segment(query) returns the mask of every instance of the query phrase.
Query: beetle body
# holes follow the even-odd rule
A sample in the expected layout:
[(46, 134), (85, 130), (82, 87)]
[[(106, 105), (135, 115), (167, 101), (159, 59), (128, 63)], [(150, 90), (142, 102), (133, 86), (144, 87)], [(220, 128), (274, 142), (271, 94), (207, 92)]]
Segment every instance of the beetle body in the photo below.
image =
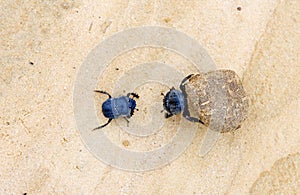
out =
[(166, 118), (170, 117), (174, 115), (176, 115), (182, 112), (184, 108), (184, 104), (185, 104), (183, 93), (178, 90), (177, 90), (173, 87), (166, 95), (163, 100), (163, 104), (164, 108), (168, 113), (166, 113)]
[(138, 94), (132, 93), (128, 93), (127, 96), (120, 96), (116, 98), (111, 97), (111, 95), (105, 91), (101, 91), (95, 90), (95, 92), (108, 95), (108, 99), (102, 104), (102, 112), (104, 116), (105, 117), (109, 119), (107, 123), (96, 128), (94, 130), (103, 128), (104, 127), (108, 125), (112, 120), (117, 118), (122, 117), (130, 118), (133, 114), (136, 109), (136, 101), (132, 98), (139, 98)]
[(120, 117), (126, 117), (130, 118), (132, 114), (132, 111), (135, 109), (136, 105), (136, 101), (133, 99), (126, 96), (119, 96), (121, 97), (114, 98), (110, 98), (105, 101), (102, 105), (102, 112), (105, 117), (111, 119), (119, 118)]

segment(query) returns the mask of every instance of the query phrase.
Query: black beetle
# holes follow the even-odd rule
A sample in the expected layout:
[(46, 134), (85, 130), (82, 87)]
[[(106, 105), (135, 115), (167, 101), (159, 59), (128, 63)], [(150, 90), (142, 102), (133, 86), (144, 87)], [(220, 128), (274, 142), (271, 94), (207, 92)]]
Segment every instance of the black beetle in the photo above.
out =
[[(128, 93), (127, 96), (120, 96), (116, 98), (112, 98), (110, 94), (104, 91), (95, 90), (95, 92), (108, 95), (109, 98), (102, 104), (102, 112), (105, 117), (109, 119), (107, 123), (96, 128), (92, 130), (95, 130), (100, 129), (108, 125), (112, 120), (117, 118), (122, 117), (130, 118), (133, 114), (136, 109), (136, 102), (133, 98), (139, 98), (138, 94), (132, 93)], [(132, 97), (131, 99), (130, 97), (131, 95)]]
[(165, 114), (165, 118), (168, 118), (174, 115), (176, 115), (182, 113), (183, 117), (190, 121), (195, 122), (203, 123), (200, 119), (192, 117), (190, 115), (189, 108), (188, 110), (187, 96), (185, 88), (185, 82), (194, 75), (192, 74), (184, 78), (180, 85), (180, 90), (182, 91), (176, 90), (173, 86), (170, 90), (165, 96), (164, 95), (162, 92), (163, 97), (164, 96), (163, 102), (164, 109), (168, 112), (166, 113)]

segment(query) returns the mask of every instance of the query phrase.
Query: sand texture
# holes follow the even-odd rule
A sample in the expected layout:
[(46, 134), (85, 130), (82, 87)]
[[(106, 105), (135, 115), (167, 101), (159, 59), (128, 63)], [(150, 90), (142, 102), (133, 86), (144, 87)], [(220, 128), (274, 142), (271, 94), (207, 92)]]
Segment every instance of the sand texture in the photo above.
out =
[[(0, 194), (191, 194), (300, 194), (300, 17), (300, 1), (263, 0), (227, 1), (206, 0), (164, 1), (139, 1), (117, 0), (95, 1), (81, 0), (77, 1), (67, 0), (44, 1), (40, 0), (13, 0), (0, 2), (0, 30), (1, 34), (0, 85)], [(145, 172), (129, 172), (114, 168), (98, 160), (85, 146), (77, 129), (73, 107), (73, 94), (76, 78), (82, 64), (93, 48), (110, 36), (127, 29), (146, 25), (170, 27), (184, 33), (198, 41), (207, 51), (219, 69), (232, 69), (238, 74), (249, 97), (248, 116), (239, 130), (222, 134), (216, 144), (208, 154), (202, 158), (198, 156), (199, 146), (205, 136), (205, 128), (199, 128), (191, 144), (180, 157), (161, 168)], [(185, 75), (195, 71), (190, 61), (175, 52), (161, 48), (144, 47), (126, 52), (112, 61), (99, 78), (98, 87), (111, 92), (118, 78), (136, 64), (156, 61), (171, 64)], [(123, 132), (102, 130), (115, 143), (123, 148), (145, 150), (154, 149), (169, 141), (176, 132), (170, 122), (156, 138), (135, 139)], [(139, 88), (139, 96), (147, 98), (139, 100), (140, 105), (152, 99), (148, 86)], [(169, 89), (158, 86), (152, 86), (159, 94)], [(141, 106), (138, 112), (143, 113), (147, 109)], [(140, 117), (138, 113), (133, 117)]]

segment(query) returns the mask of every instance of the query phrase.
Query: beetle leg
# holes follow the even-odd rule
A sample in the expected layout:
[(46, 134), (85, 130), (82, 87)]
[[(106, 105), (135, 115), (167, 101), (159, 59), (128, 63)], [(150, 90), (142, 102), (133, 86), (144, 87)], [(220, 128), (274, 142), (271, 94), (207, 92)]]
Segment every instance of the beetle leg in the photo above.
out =
[(94, 90), (94, 92), (100, 93), (108, 95), (109, 98), (111, 98), (111, 95), (107, 92), (99, 90)]
[(109, 119), (107, 123), (98, 127), (93, 129), (92, 131), (103, 128), (104, 127), (108, 125), (112, 120), (113, 119)]
[(198, 122), (202, 124), (204, 124), (200, 119), (193, 117), (190, 116), (190, 113), (188, 107), (187, 93), (186, 92), (184, 82), (189, 79), (189, 78), (193, 76), (193, 74), (192, 74), (188, 76), (183, 80), (183, 81), (180, 86), (180, 88), (184, 97), (184, 104), (183, 117), (192, 122)]
[(183, 117), (192, 122), (197, 122), (203, 124), (205, 124), (198, 118), (192, 117), (190, 116), (190, 112), (189, 112), (187, 104), (185, 104), (183, 114), (182, 113)]
[(188, 80), (195, 74), (191, 74), (189, 75), (183, 79), (180, 85), (180, 89), (183, 90), (182, 88), (183, 88), (187, 80)]
[(183, 115), (183, 117), (192, 122), (197, 122), (203, 124), (204, 124), (200, 119), (192, 117), (185, 115)]
[(129, 119), (134, 113), (134, 109), (132, 109), (130, 113)]
[(173, 116), (173, 114), (167, 113), (165, 113), (165, 118), (171, 118), (169, 117)]
[(127, 127), (129, 127), (129, 122), (130, 122), (128, 118), (130, 118), (130, 116), (128, 117), (124, 117), (124, 119), (125, 119), (127, 123)]
[(131, 94), (133, 97), (134, 98), (139, 98), (139, 95), (135, 93), (128, 93), (127, 96), (128, 98)]

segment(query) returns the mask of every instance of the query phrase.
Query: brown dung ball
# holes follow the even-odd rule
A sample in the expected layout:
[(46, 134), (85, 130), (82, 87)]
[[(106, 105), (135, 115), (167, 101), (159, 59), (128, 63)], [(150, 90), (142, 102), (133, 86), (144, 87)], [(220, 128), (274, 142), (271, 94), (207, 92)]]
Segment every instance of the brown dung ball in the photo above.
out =
[(189, 78), (187, 83), (185, 84), (185, 88), (188, 99), (189, 110), (190, 109), (194, 111), (193, 113), (197, 115), (204, 124), (206, 126), (213, 130), (222, 132), (226, 132), (238, 129), (246, 118), (249, 105), (249, 101), (246, 94), (239, 77), (234, 71), (230, 70), (216, 70), (205, 73), (196, 74)]

